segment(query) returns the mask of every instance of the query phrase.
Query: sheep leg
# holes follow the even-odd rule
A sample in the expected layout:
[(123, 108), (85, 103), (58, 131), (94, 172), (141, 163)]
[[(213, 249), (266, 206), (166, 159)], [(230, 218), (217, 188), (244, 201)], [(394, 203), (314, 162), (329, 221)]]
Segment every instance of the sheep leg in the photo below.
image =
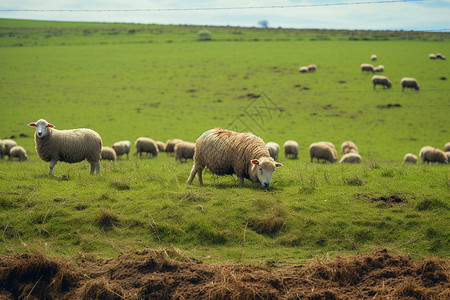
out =
[[(95, 169), (97, 174), (100, 174), (100, 161), (97, 161), (94, 165)], [(92, 165), (91, 166), (91, 174), (93, 174)]]
[(243, 186), (244, 184), (244, 177), (239, 177), (238, 176), (239, 186)]
[(203, 168), (194, 163), (192, 168), (191, 171), (190, 175), (187, 181), (187, 184), (192, 184), (192, 182), (194, 178), (197, 173), (199, 174), (198, 177), (200, 185), (203, 185), (202, 176), (202, 172)]
[(53, 169), (57, 162), (58, 161), (51, 161), (49, 165), (49, 175), (52, 176), (53, 174)]

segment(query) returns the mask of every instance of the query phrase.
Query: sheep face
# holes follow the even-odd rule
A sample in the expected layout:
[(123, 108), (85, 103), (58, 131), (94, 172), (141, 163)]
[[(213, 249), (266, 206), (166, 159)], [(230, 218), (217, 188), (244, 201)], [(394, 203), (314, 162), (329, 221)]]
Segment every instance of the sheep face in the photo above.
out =
[(254, 174), (263, 187), (267, 187), (269, 186), (271, 181), (271, 177), (276, 167), (280, 167), (283, 165), (280, 163), (274, 162), (273, 159), (261, 158), (259, 159), (255, 159), (251, 160), (252, 165), (251, 166), (251, 170), (250, 174)]
[(36, 136), (39, 138), (41, 138), (47, 135), (48, 133), (48, 128), (54, 128), (54, 125), (53, 125), (49, 123), (46, 120), (42, 119), (41, 119), (36, 122), (29, 123), (28, 126), (32, 127), (36, 127)]

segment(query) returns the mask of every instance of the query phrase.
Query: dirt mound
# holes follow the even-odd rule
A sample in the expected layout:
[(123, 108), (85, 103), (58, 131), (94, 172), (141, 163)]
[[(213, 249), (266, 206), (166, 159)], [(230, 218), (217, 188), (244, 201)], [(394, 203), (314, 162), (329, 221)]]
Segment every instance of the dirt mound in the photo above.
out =
[(419, 261), (412, 260), (408, 255), (396, 255), (385, 250), (349, 257), (326, 260), (314, 260), (306, 264), (302, 264), (271, 268), (241, 264), (221, 263), (206, 263), (184, 257), (173, 247), (161, 251), (145, 250), (123, 255), (113, 259), (88, 260), (84, 259), (77, 263), (66, 258), (50, 258), (39, 255), (0, 255), (0, 299), (196, 299), (295, 299), (299, 298), (318, 299), (396, 298), (409, 299), (450, 299), (449, 268), (449, 260), (432, 258)]

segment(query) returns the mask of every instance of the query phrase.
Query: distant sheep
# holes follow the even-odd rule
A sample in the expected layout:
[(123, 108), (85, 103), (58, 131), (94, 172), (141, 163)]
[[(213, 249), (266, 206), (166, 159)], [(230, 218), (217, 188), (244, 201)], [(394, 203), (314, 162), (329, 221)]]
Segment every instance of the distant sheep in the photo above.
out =
[(370, 58), (372, 61), (376, 61), (377, 59), (377, 55), (373, 54), (373, 56), (372, 54)]
[(418, 79), (413, 78), (409, 78), (405, 77), (406, 78), (402, 78), (400, 82), (402, 87), (402, 91), (404, 91), (405, 88), (409, 88), (414, 89), (418, 91), (420, 88), (419, 84), (417, 80)]
[(115, 149), (111, 147), (105, 147), (107, 146), (103, 147), (102, 146), (101, 156), (102, 160), (108, 160), (113, 161), (117, 160), (117, 155)]
[(351, 152), (346, 154), (345, 154), (341, 157), (340, 162), (341, 163), (360, 163), (362, 162), (362, 158), (361, 157), (358, 153)]
[(422, 147), (419, 153), (419, 155), (422, 159), (422, 163), (428, 163), (432, 162), (441, 163), (448, 163), (448, 159), (447, 157), (442, 150), (429, 146), (424, 146), (426, 147)]
[(157, 157), (159, 151), (156, 143), (153, 139), (146, 137), (140, 137), (135, 141), (136, 153), (133, 155), (137, 156), (139, 153), (139, 157), (142, 158), (142, 153), (148, 153), (152, 155), (152, 157)]
[(20, 161), (24, 161), (28, 160), (28, 158), (27, 151), (21, 146), (13, 146), (10, 150), (9, 158), (10, 160), (14, 159), (18, 159)]
[(278, 144), (274, 142), (269, 142), (265, 144), (268, 150), (271, 157), (276, 161), (278, 160), (278, 156), (280, 148), (279, 144)]
[(428, 55), (428, 58), (434, 60), (437, 58), (435, 54), (432, 53)]
[(418, 157), (415, 155), (411, 153), (407, 153), (403, 158), (403, 162), (405, 163), (409, 163), (416, 164), (418, 160)]
[(269, 187), (272, 175), (276, 167), (280, 167), (283, 165), (276, 162), (271, 158), (263, 140), (252, 133), (243, 133), (235, 132), (219, 128), (215, 128), (205, 132), (197, 139), (195, 147), (194, 162), (187, 184), (191, 184), (196, 174), (201, 185), (203, 185), (202, 174), (203, 169), (206, 167), (213, 173), (219, 175), (227, 175), (236, 174), (241, 186), (244, 182), (244, 177), (254, 182), (260, 182), (263, 187)]
[(450, 151), (445, 151), (444, 154), (446, 155), (448, 163), (449, 161), (450, 163)]
[(127, 155), (127, 159), (129, 158), (129, 154), (131, 147), (131, 142), (128, 140), (123, 140), (125, 141), (120, 141), (113, 144), (112, 148), (113, 148), (115, 152), (117, 157), (119, 157), (125, 154)]
[(176, 144), (182, 142), (182, 140), (180, 139), (170, 139), (166, 141), (165, 148), (165, 152), (169, 154), (174, 153), (174, 148)]
[(5, 154), (5, 146), (3, 140), (0, 140), (0, 157), (2, 160)]
[(6, 140), (3, 140), (4, 152), (3, 152), (4, 154), (2, 155), (8, 155), (6, 156), (10, 157), (10, 149), (15, 146), (17, 146), (17, 145), (16, 141), (8, 139), (4, 139)]
[(316, 142), (318, 143), (314, 143), (309, 146), (309, 150), (311, 161), (312, 163), (314, 158), (316, 158), (318, 162), (321, 159), (328, 161), (332, 163), (337, 161), (338, 159), (337, 152), (333, 144), (329, 142)]
[(382, 65), (378, 65), (380, 66), (374, 67), (373, 71), (376, 72), (384, 72), (384, 66)]
[(165, 143), (161, 141), (156, 141), (156, 143), (158, 147), (159, 152), (165, 152), (165, 147), (166, 149)]
[(186, 161), (188, 160), (186, 159), (193, 159), (194, 154), (195, 150), (195, 143), (183, 141), (183, 142), (178, 143), (176, 144), (174, 149), (175, 155), (175, 160), (177, 160), (181, 162)]
[(346, 154), (352, 152), (357, 153), (359, 152), (357, 147), (356, 144), (351, 141), (344, 141), (341, 145), (341, 152), (342, 154)]
[(392, 84), (388, 77), (379, 75), (374, 75), (372, 78), (373, 89), (375, 90), (376, 89), (376, 85), (380, 85), (384, 88), (391, 88)]
[(307, 66), (303, 66), (301, 67), (297, 70), (301, 73), (307, 73), (309, 71)]
[(313, 64), (311, 64), (307, 66), (308, 72), (313, 72), (317, 69), (317, 65)]
[(446, 59), (445, 55), (444, 55), (440, 53), (436, 53), (436, 55), (435, 53), (436, 59), (446, 60)]
[(99, 175), (100, 171), (100, 162), (101, 156), (102, 140), (99, 134), (93, 130), (84, 128), (68, 130), (58, 130), (44, 119), (41, 119), (36, 122), (29, 123), (28, 126), (36, 127), (35, 138), (36, 150), (39, 157), (46, 162), (50, 162), (49, 169), (49, 174), (53, 176), (53, 169), (58, 161), (70, 163), (77, 163), (86, 160), (91, 164), (90, 173), (93, 174), (95, 170)]
[(444, 146), (444, 151), (450, 151), (450, 142), (447, 142)]
[(374, 70), (374, 66), (371, 64), (361, 64), (360, 67), (362, 72), (372, 72), (373, 74)]
[(289, 140), (285, 142), (283, 146), (285, 158), (297, 159), (298, 153), (298, 144), (297, 142), (292, 140)]

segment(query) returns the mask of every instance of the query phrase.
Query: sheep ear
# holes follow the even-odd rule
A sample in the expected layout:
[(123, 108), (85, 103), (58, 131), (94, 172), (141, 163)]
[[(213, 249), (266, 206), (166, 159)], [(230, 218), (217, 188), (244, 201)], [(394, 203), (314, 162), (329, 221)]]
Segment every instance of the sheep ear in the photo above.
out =
[(56, 127), (52, 124), (48, 124), (47, 127), (52, 128)]
[(253, 159), (252, 161), (251, 159), (251, 163), (257, 165), (259, 164), (259, 161), (257, 159)]
[(33, 122), (28, 124), (26, 125), (28, 126), (33, 127), (37, 127), (36, 126), (35, 122)]
[(275, 167), (282, 167), (283, 165), (283, 164), (276, 162), (275, 165)]

